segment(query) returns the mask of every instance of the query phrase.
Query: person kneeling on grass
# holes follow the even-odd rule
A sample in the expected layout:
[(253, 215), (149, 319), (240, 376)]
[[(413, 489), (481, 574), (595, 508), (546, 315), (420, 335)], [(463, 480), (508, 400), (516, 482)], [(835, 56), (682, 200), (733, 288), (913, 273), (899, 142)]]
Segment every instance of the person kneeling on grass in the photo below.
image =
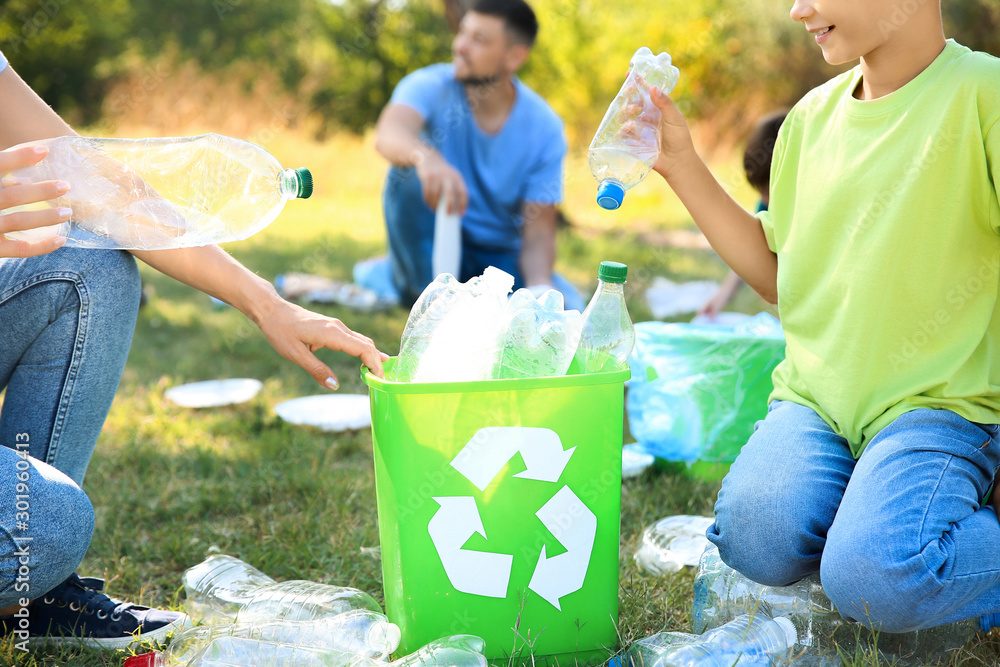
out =
[[(217, 246), (161, 251), (133, 251), (60, 248), (64, 240), (53, 238), (35, 242), (7, 239), (3, 233), (52, 225), (70, 219), (69, 210), (53, 209), (0, 215), (0, 389), (7, 388), (0, 421), (0, 493), (7, 499), (0, 507), (0, 632), (15, 635), (17, 648), (26, 648), (27, 637), (38, 637), (38, 643), (72, 643), (104, 648), (124, 648), (138, 640), (156, 640), (191, 624), (185, 614), (139, 606), (111, 598), (102, 592), (103, 581), (74, 574), (89, 547), (94, 527), (94, 511), (80, 484), (120, 380), (132, 338), (141, 294), (134, 255), (158, 270), (237, 307), (258, 325), (274, 349), (309, 372), (320, 384), (335, 390), (339, 384), (330, 369), (312, 354), (320, 348), (344, 351), (360, 358), (370, 370), (381, 377), (384, 356), (369, 339), (350, 330), (338, 320), (307, 311), (280, 298), (269, 283), (250, 272)], [(0, 53), (0, 149), (35, 140), (74, 133), (19, 77)], [(9, 181), (0, 182), (0, 209), (54, 199), (70, 188), (60, 181), (25, 184)], [(44, 149), (0, 150), (0, 174), (44, 160)]]

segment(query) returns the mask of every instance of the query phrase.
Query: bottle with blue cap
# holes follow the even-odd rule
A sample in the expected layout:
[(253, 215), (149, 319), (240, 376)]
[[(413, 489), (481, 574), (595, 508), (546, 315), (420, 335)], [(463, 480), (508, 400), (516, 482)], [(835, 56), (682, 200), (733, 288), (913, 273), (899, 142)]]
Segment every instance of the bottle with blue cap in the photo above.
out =
[(583, 313), (582, 332), (570, 370), (571, 374), (618, 370), (628, 368), (628, 359), (635, 344), (635, 331), (628, 312), (623, 291), (627, 276), (627, 265), (618, 262), (604, 261), (599, 265), (597, 290)]
[(66, 237), (67, 247), (155, 250), (209, 245), (244, 239), (263, 229), (277, 217), (287, 200), (310, 197), (314, 187), (309, 169), (286, 169), (263, 148), (245, 141), (216, 134), (189, 137), (141, 139), (90, 138), (72, 135), (24, 143), (48, 147), (48, 154), (37, 164), (2, 174), (4, 182), (66, 181), (71, 186), (68, 192), (54, 200), (6, 209), (4, 215), (21, 210), (53, 207), (68, 210), (69, 220), (58, 225), (8, 234), (13, 238), (36, 239), (57, 235)]
[(652, 102), (649, 95), (649, 86), (656, 86), (666, 94), (672, 91), (679, 77), (679, 70), (672, 65), (670, 55), (664, 52), (654, 56), (651, 50), (645, 46), (638, 49), (633, 56), (625, 83), (608, 109), (589, 147), (589, 165), (598, 185), (597, 203), (608, 211), (618, 209), (622, 204), (625, 192), (643, 180), (649, 172), (659, 155), (660, 139), (659, 135), (660, 111)]

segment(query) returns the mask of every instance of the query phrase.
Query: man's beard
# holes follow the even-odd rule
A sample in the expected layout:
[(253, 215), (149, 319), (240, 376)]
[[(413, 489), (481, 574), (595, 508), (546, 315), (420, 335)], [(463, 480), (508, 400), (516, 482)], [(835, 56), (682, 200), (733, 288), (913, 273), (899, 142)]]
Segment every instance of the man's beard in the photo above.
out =
[(484, 88), (491, 88), (497, 85), (499, 81), (499, 74), (496, 74), (488, 76), (469, 76), (458, 79), (458, 82), (467, 87)]

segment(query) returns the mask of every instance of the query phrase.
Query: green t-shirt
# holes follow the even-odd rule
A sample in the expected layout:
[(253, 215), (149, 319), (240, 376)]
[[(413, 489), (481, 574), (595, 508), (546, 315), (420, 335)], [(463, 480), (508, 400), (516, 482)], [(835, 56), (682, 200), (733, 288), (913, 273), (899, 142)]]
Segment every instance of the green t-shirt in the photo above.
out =
[(791, 112), (781, 128), (772, 163), (770, 211), (759, 214), (770, 247), (777, 254), (779, 308), (787, 342), (786, 358), (775, 370), (773, 399), (787, 400), (811, 407), (839, 434), (847, 439), (856, 457), (880, 430), (907, 411), (919, 408), (949, 409), (976, 423), (1000, 423), (1000, 205), (1000, 60), (951, 42), (929, 67), (899, 90), (877, 100), (859, 101), (852, 96), (862, 77), (858, 67), (807, 94)]

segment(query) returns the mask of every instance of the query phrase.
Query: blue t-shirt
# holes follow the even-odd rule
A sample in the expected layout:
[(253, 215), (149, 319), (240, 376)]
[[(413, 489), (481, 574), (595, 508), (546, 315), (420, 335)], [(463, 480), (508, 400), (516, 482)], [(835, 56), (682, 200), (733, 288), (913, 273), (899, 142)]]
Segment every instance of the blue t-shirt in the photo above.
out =
[(391, 102), (408, 106), (416, 110), (425, 120), (423, 139), (437, 150), (464, 177), (469, 196), (469, 204), (462, 222), (464, 237), (474, 244), (503, 249), (518, 249), (521, 243), (522, 214), (525, 203), (556, 204), (562, 200), (562, 163), (566, 150), (562, 121), (543, 99), (515, 77), (516, 98), (504, 126), (495, 134), (488, 134), (479, 128), (466, 96), (464, 85), (456, 81), (452, 64), (437, 64), (415, 71), (401, 80), (392, 95)]

